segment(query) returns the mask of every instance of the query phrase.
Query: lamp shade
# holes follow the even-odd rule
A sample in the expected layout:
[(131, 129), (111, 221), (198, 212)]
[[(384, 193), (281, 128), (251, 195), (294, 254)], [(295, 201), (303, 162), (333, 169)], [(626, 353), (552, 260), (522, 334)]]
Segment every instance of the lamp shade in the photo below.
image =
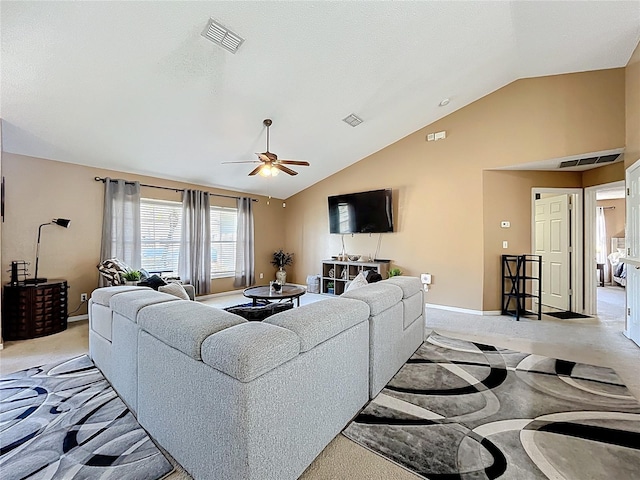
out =
[(68, 219), (59, 218), (57, 219), (53, 219), (52, 222), (53, 223), (62, 227), (67, 228), (68, 228), (70, 224), (70, 220)]

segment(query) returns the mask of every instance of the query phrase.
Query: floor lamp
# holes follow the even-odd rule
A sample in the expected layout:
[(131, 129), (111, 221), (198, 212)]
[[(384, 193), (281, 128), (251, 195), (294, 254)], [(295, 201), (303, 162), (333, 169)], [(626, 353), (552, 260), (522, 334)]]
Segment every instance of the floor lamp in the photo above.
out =
[(54, 219), (50, 222), (46, 223), (40, 225), (38, 229), (37, 245), (36, 254), (35, 270), (35, 274), (33, 279), (26, 279), (24, 283), (31, 284), (35, 284), (48, 282), (46, 278), (38, 278), (38, 271), (39, 255), (41, 235), (41, 230), (43, 226), (55, 224), (64, 228), (68, 228), (70, 223), (70, 219), (57, 218), (59, 219)]

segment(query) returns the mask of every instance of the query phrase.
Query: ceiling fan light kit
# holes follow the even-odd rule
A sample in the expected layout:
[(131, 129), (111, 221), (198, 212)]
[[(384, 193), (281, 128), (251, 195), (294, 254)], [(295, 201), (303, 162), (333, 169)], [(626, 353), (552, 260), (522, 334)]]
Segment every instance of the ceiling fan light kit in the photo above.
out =
[(274, 177), (278, 175), (280, 171), (284, 172), (292, 176), (299, 173), (285, 166), (286, 165), (307, 166), (311, 165), (307, 161), (289, 160), (280, 160), (276, 154), (269, 151), (270, 127), (273, 123), (271, 119), (266, 119), (262, 121), (266, 129), (266, 151), (261, 153), (256, 153), (258, 161), (221, 162), (225, 164), (232, 163), (262, 163), (247, 175), (252, 176), (259, 174), (264, 177)]
[(259, 174), (262, 176), (266, 177), (271, 176), (276, 176), (279, 174), (279, 170), (273, 166), (270, 167), (270, 166), (266, 164), (261, 167), (260, 168)]

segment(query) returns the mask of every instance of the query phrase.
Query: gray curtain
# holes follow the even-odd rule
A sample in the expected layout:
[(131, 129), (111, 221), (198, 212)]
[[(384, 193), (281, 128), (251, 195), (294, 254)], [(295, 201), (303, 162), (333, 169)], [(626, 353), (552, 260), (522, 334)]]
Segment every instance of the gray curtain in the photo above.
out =
[[(117, 258), (133, 269), (138, 270), (141, 266), (141, 240), (140, 217), (140, 182), (126, 182), (121, 179), (112, 179), (107, 177), (104, 183), (105, 187), (103, 221), (100, 261), (112, 258)], [(105, 287), (106, 283), (104, 277), (100, 275), (100, 285)]]
[(194, 285), (196, 295), (210, 294), (211, 282), (211, 242), (210, 219), (210, 204), (208, 192), (186, 189), (183, 194), (182, 229), (179, 258), (179, 274), (183, 282)]
[(236, 263), (234, 287), (247, 287), (255, 284), (254, 245), (254, 232), (253, 203), (250, 197), (240, 197), (237, 202), (237, 228), (236, 251)]

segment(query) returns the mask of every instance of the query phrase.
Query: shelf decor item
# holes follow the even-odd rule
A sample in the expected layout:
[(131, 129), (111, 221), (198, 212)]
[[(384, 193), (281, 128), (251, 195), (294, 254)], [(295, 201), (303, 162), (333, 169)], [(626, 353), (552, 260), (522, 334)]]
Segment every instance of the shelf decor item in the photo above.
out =
[(328, 282), (327, 285), (327, 293), (333, 295), (334, 293), (334, 282)]
[(46, 223), (40, 225), (38, 229), (35, 269), (34, 278), (25, 280), (25, 284), (31, 284), (46, 283), (48, 279), (44, 278), (38, 278), (39, 255), (41, 235), (41, 230), (43, 226), (55, 224), (64, 228), (68, 228), (70, 223), (69, 219), (58, 218)]
[(273, 257), (271, 263), (273, 265), (279, 269), (276, 273), (276, 282), (283, 286), (286, 282), (286, 271), (283, 267), (292, 265), (293, 261), (293, 253), (285, 253), (281, 248), (279, 250), (273, 253)]

